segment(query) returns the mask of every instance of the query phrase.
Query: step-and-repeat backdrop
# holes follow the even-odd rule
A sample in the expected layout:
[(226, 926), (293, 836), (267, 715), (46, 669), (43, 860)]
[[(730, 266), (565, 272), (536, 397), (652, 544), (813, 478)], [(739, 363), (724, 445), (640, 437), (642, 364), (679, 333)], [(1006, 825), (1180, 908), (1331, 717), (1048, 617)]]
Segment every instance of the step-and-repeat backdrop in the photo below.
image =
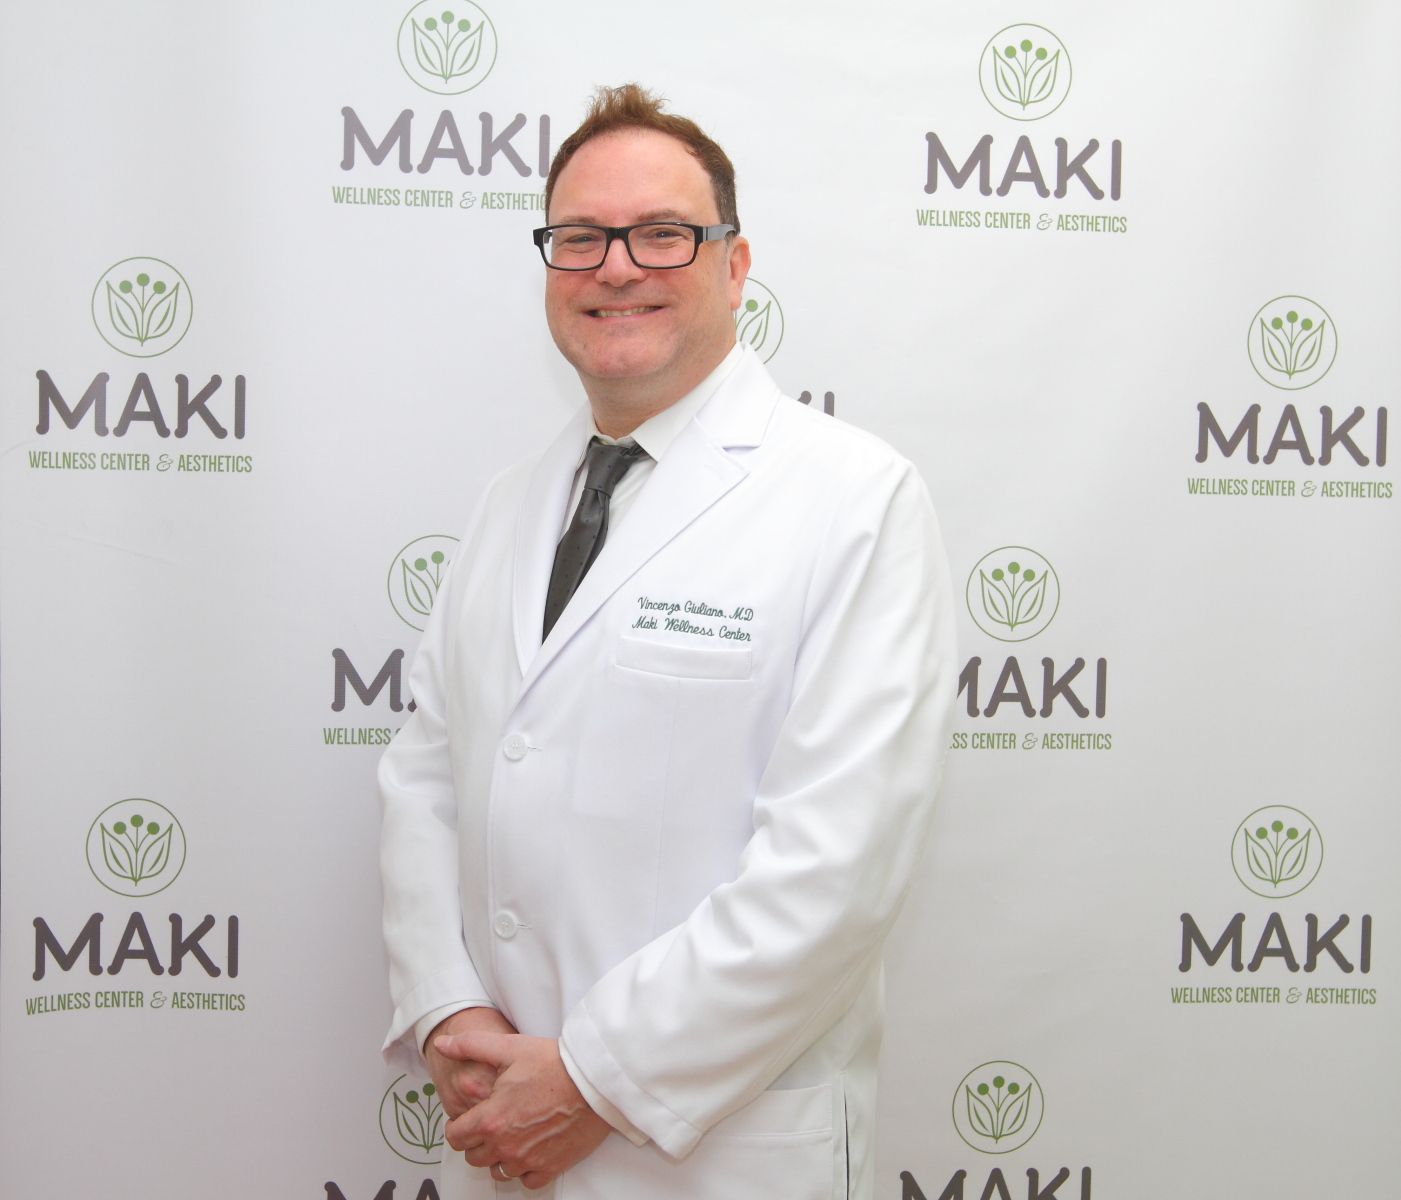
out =
[(385, 1069), (377, 1050), (389, 1014), (378, 930), (376, 759), (411, 704), (405, 669), (473, 501), (499, 465), (539, 450), (582, 398), (544, 330), (536, 227), (547, 163), (597, 83), (640, 79), (700, 121), (733, 155), (755, 263), (736, 326), (791, 396), (886, 438), (919, 465), (941, 511), (960, 597), (959, 706), (934, 846), (891, 946), (878, 1185), (881, 1200), (1285, 1199), (1388, 1191), (1398, 1052), (1396, 614), (1401, 568), (1391, 408), (1396, 380), (1401, 16), (1393, 5), (1015, 3), (523, 5), (510, 0), (212, 5), (78, 3), (10, 6), (0, 50), (7, 132), (2, 313), (3, 797), (0, 1161), (6, 1196), (162, 1200), (186, 1196), (426, 1200), (442, 1150), (442, 1113), (424, 1077)]

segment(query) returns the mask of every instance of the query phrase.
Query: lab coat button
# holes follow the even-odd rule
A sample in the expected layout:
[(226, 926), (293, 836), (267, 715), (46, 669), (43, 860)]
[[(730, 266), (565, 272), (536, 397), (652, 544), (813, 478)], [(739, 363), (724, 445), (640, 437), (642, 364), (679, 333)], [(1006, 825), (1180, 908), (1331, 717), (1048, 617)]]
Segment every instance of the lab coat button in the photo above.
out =
[(503, 752), (509, 760), (515, 762), (525, 758), (528, 748), (526, 739), (522, 734), (514, 733), (506, 737), (503, 744)]
[(515, 936), (518, 927), (516, 919), (510, 912), (503, 910), (497, 913), (493, 922), (493, 928), (497, 935), (503, 939), (509, 939)]

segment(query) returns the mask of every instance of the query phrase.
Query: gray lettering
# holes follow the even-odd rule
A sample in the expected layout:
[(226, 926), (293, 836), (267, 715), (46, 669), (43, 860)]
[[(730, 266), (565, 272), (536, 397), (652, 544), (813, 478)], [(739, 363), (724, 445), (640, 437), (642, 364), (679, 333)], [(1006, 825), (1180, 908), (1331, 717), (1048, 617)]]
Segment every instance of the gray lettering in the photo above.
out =
[(993, 138), (991, 134), (983, 135), (961, 168), (955, 167), (937, 134), (930, 132), (925, 135), (928, 146), (926, 193), (934, 193), (937, 189), (938, 172), (942, 167), (956, 189), (962, 188), (971, 176), (975, 166), (978, 171), (980, 193), (985, 196), (991, 195), (990, 178), (990, 154)]
[(58, 962), (60, 969), (67, 971), (74, 967), (80, 954), (86, 949), (88, 957), (88, 972), (95, 976), (103, 973), (99, 962), (100, 946), (100, 929), (103, 918), (102, 913), (94, 913), (88, 918), (71, 947), (65, 950), (43, 918), (37, 916), (33, 921), (35, 932), (35, 965), (33, 975), (35, 981), (43, 980), (46, 972), (47, 955), (51, 954)]
[(1253, 464), (1259, 461), (1257, 452), (1258, 436), (1258, 420), (1261, 409), (1260, 404), (1253, 404), (1249, 407), (1232, 435), (1227, 438), (1207, 403), (1199, 402), (1198, 448), (1195, 456), (1197, 463), (1206, 462), (1208, 455), (1208, 437), (1215, 441), (1217, 447), (1225, 457), (1231, 457), (1244, 438), (1246, 445), (1246, 459)]
[(528, 177), (531, 171), (510, 142), (514, 135), (524, 128), (526, 121), (525, 114), (518, 114), (498, 136), (492, 136), (493, 119), (490, 113), (482, 112), (480, 116), (481, 134), (480, 175), (485, 176), (491, 174), (493, 158), (499, 153), (505, 156), (521, 177)]
[(380, 165), (397, 144), (398, 150), (398, 168), (403, 173), (410, 173), (410, 141), (413, 110), (405, 109), (400, 113), (381, 142), (376, 146), (352, 107), (342, 107), (343, 121), (343, 155), (340, 165), (343, 170), (351, 170), (355, 164), (355, 148), (357, 144), (364, 150), (373, 165)]
[(1245, 913), (1238, 912), (1233, 917), (1214, 946), (1209, 946), (1191, 914), (1181, 913), (1182, 933), (1181, 956), (1178, 971), (1185, 972), (1190, 971), (1193, 946), (1197, 949), (1208, 966), (1214, 966), (1226, 950), (1230, 948), (1230, 965), (1234, 971), (1242, 970), (1242, 950), (1241, 943)]
[(106, 385), (110, 377), (106, 372), (97, 374), (89, 385), (75, 408), (70, 409), (49, 374), (42, 369), (37, 372), (39, 387), (39, 414), (36, 429), (37, 434), (45, 434), (49, 431), (51, 410), (56, 409), (60, 418), (69, 429), (76, 429), (90, 408), (94, 411), (94, 431), (100, 436), (106, 436), (108, 432), (105, 416)]

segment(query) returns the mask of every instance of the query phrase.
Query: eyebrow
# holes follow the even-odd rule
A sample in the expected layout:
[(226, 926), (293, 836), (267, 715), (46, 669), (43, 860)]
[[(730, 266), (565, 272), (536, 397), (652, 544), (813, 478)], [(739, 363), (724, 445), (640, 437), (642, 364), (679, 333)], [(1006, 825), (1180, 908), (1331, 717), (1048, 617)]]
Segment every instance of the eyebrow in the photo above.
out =
[[(670, 221), (686, 223), (692, 223), (684, 211), (669, 208), (646, 211), (628, 224), (639, 224), (657, 221)], [(603, 223), (590, 216), (567, 215), (557, 218), (553, 224), (579, 224), (602, 225)]]

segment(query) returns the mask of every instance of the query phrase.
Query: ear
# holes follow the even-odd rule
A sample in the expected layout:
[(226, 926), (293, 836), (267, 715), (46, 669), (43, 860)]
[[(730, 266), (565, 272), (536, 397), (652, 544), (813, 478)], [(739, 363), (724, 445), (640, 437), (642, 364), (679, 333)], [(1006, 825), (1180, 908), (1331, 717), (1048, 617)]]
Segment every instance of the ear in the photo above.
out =
[(728, 264), (729, 280), (729, 299), (732, 312), (738, 310), (742, 302), (742, 292), (751, 264), (750, 248), (747, 239), (737, 234), (733, 239), (729, 248)]

